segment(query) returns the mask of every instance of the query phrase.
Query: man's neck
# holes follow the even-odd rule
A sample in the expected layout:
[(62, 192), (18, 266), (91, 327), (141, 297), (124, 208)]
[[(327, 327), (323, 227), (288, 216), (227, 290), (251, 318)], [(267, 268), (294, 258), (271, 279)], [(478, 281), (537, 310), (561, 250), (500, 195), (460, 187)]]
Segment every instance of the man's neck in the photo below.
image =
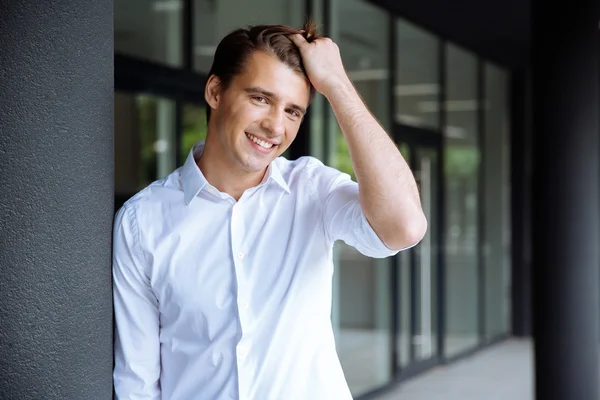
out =
[(221, 192), (229, 194), (237, 201), (247, 189), (257, 186), (262, 180), (266, 172), (252, 173), (245, 171), (232, 165), (230, 161), (224, 157), (218, 156), (218, 152), (214, 151), (208, 141), (201, 156), (196, 163), (206, 179), (209, 183)]

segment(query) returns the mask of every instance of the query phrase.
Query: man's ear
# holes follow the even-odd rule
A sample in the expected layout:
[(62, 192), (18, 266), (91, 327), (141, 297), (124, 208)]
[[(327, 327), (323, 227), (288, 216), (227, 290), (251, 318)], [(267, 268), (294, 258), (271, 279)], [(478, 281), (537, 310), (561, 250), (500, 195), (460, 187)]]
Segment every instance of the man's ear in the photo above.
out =
[(208, 79), (205, 88), (205, 98), (207, 105), (213, 109), (217, 109), (218, 107), (221, 96), (221, 80), (217, 76), (213, 74)]

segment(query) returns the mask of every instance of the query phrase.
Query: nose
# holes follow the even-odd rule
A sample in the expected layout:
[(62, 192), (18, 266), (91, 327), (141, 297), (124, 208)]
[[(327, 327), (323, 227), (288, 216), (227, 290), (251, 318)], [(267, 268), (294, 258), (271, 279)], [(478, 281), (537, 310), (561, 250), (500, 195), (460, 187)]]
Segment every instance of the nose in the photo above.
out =
[(281, 110), (272, 109), (270, 113), (262, 120), (261, 125), (262, 129), (268, 130), (271, 135), (276, 136), (282, 135), (285, 131), (284, 121), (285, 115), (285, 111)]

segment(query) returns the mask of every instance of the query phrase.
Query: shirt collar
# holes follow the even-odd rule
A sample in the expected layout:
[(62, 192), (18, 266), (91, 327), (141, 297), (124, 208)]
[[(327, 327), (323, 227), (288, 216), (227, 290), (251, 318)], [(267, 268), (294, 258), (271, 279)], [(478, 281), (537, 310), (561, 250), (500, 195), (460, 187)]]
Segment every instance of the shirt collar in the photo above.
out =
[[(200, 141), (194, 145), (190, 151), (181, 171), (181, 183), (184, 194), (185, 205), (189, 205), (208, 183), (208, 182), (200, 169), (197, 165), (196, 160), (201, 156), (204, 149), (205, 141)], [(260, 185), (267, 184), (271, 179), (289, 194), (291, 190), (283, 177), (279, 168), (274, 161), (270, 163), (264, 178)]]
[(281, 188), (285, 190), (287, 194), (291, 193), (290, 189), (281, 172), (274, 160), (269, 166), (267, 170), (266, 176), (263, 182), (267, 182), (270, 180), (272, 180), (278, 184)]
[(204, 140), (195, 144), (190, 151), (186, 160), (182, 168), (181, 177), (181, 182), (184, 193), (184, 200), (187, 206), (192, 201), (208, 183), (208, 182), (199, 168), (196, 163), (196, 161), (202, 153), (204, 148)]

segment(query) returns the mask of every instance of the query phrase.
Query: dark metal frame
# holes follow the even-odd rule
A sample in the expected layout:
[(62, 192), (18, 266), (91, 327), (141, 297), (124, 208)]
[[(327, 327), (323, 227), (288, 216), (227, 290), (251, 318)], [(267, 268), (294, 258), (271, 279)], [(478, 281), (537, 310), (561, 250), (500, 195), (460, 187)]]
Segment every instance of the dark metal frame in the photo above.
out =
[(443, 249), (446, 247), (446, 222), (444, 208), (446, 196), (446, 181), (444, 172), (446, 137), (444, 130), (446, 125), (446, 116), (445, 107), (441, 106), (445, 103), (447, 98), (446, 89), (446, 42), (440, 39), (438, 60), (439, 66), (439, 83), (440, 87), (439, 96), (439, 128), (442, 133), (441, 144), (442, 148), (439, 155), (439, 173), (440, 187), (438, 191), (438, 210), (440, 217), (438, 221), (440, 243), (438, 243), (438, 327), (438, 351), (443, 361), (446, 353), (445, 339), (446, 333), (446, 316), (445, 309), (446, 287), (446, 260)]
[(204, 88), (206, 80), (205, 76), (180, 68), (174, 68), (150, 61), (144, 60), (117, 52), (114, 57), (115, 63), (115, 90), (136, 93), (147, 93), (166, 98), (196, 103), (204, 103)]
[(531, 204), (532, 194), (528, 188), (531, 184), (532, 139), (531, 119), (527, 116), (531, 113), (531, 80), (526, 71), (520, 70), (512, 73), (510, 87), (510, 94), (507, 100), (510, 108), (510, 139), (511, 223), (511, 261), (512, 267), (511, 274), (512, 278), (511, 287), (511, 322), (513, 334), (519, 337), (529, 337), (532, 333), (532, 300), (531, 296), (532, 276), (532, 268), (530, 258), (527, 251), (532, 246), (531, 237), (532, 208)]
[[(451, 357), (446, 356), (445, 342), (446, 326), (445, 297), (446, 266), (444, 254), (445, 242), (445, 180), (444, 171), (446, 138), (443, 133), (446, 122), (445, 102), (446, 98), (446, 42), (440, 38), (438, 58), (440, 91), (439, 96), (439, 126), (438, 130), (417, 128), (393, 122), (391, 134), (397, 143), (406, 142), (409, 146), (411, 156), (409, 162), (414, 169), (416, 148), (430, 148), (436, 151), (438, 158), (437, 172), (438, 182), (436, 205), (437, 223), (437, 252), (436, 256), (437, 290), (436, 306), (437, 310), (437, 340), (436, 353), (431, 359), (416, 361), (414, 346), (411, 341), (411, 364), (401, 369), (397, 361), (399, 353), (397, 337), (401, 330), (399, 280), (400, 257), (391, 258), (388, 266), (391, 270), (391, 348), (392, 358), (390, 368), (392, 380), (386, 385), (359, 396), (357, 400), (371, 399), (401, 382), (440, 364), (448, 363), (461, 359), (508, 337), (509, 332), (486, 339), (485, 284), (485, 258), (479, 241), (478, 246), (478, 257), (479, 341), (478, 345)], [(207, 75), (194, 70), (193, 58), (194, 24), (193, 18), (194, 0), (185, 0), (182, 19), (183, 64), (181, 68), (174, 68), (119, 53), (115, 53), (115, 90), (134, 93), (146, 93), (174, 100), (176, 104), (176, 142), (178, 150), (182, 132), (183, 104), (205, 105), (204, 90)], [(484, 60), (478, 58), (478, 147), (481, 155), (478, 182), (478, 196), (479, 200), (478, 225), (480, 239), (484, 238), (485, 226), (483, 172), (485, 111), (482, 106), (485, 94)], [(302, 125), (297, 138), (290, 148), (290, 157), (294, 158), (310, 154), (309, 114)], [(389, 67), (391, 87), (395, 87), (396, 53), (396, 16), (389, 13), (390, 51)], [(331, 0), (322, 0), (325, 35), (330, 36), (331, 14)], [(327, 103), (323, 101), (323, 116), (324, 132), (328, 132), (330, 113)], [(390, 118), (394, 121), (395, 110), (395, 92), (391, 89), (389, 99)], [(305, 0), (306, 15), (311, 15), (313, 10), (313, 0)], [(411, 254), (411, 278), (416, 279), (415, 255)], [(325, 134), (323, 140), (324, 155), (329, 155), (329, 142)], [(415, 308), (411, 303), (412, 329), (416, 326), (414, 318)], [(177, 150), (177, 165), (182, 162)]]
[(485, 98), (485, 62), (479, 58), (477, 60), (477, 98), (478, 102), (477, 113), (477, 144), (479, 156), (477, 192), (478, 204), (477, 210), (478, 214), (477, 233), (478, 286), (478, 312), (479, 334), (479, 342), (483, 343), (486, 339), (486, 256), (483, 248), (487, 243), (485, 227), (485, 216), (486, 212), (485, 205), (485, 161), (485, 110), (483, 106)]

